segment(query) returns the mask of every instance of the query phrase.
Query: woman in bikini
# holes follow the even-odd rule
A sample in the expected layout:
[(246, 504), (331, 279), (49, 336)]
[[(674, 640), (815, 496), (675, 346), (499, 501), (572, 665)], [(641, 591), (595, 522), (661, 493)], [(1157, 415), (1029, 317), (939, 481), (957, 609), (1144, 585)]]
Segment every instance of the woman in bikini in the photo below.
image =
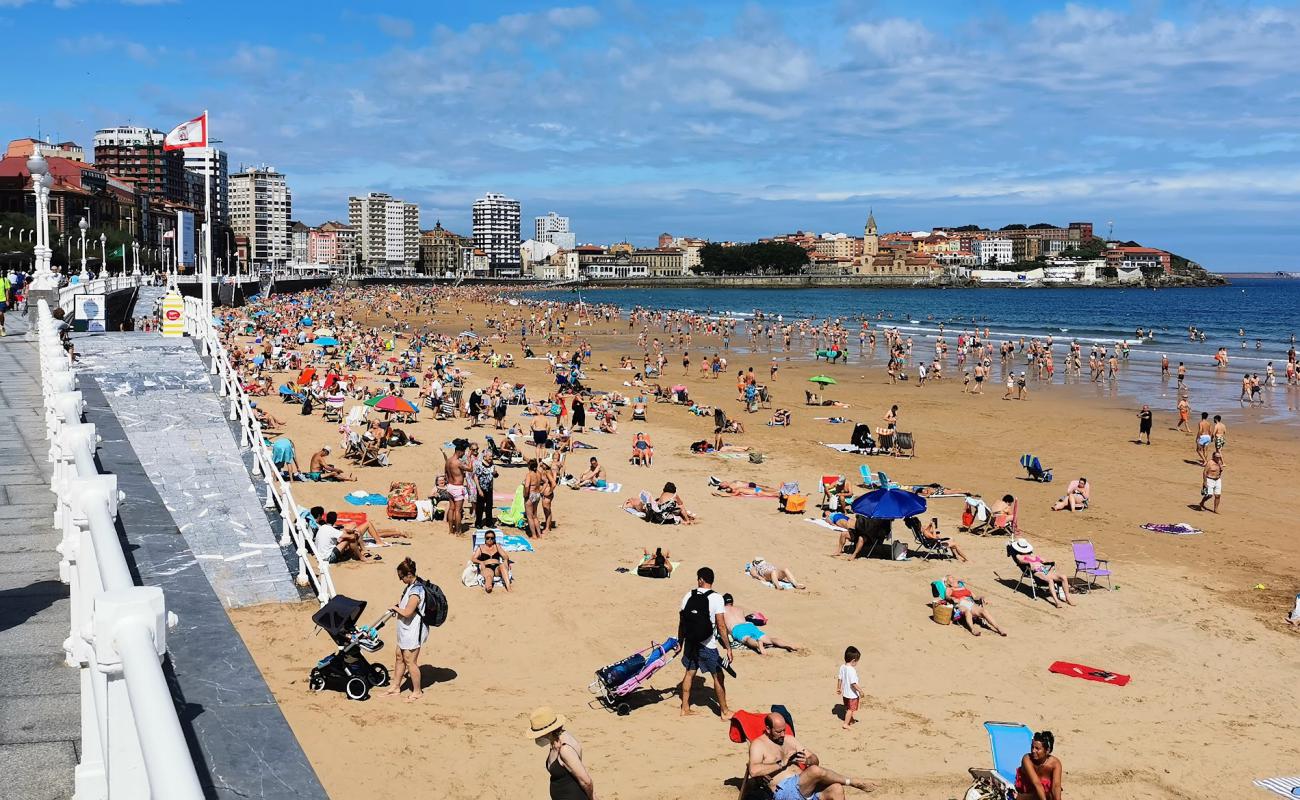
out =
[(510, 592), (510, 580), (508, 567), (511, 562), (506, 554), (497, 543), (495, 531), (487, 530), (484, 536), (484, 543), (476, 548), (471, 558), (484, 582), (485, 593), (492, 593), (496, 579), (500, 578), (505, 591)]
[(976, 626), (976, 622), (981, 622), (1000, 636), (1007, 635), (992, 619), (987, 610), (987, 600), (982, 596), (977, 596), (965, 586), (965, 582), (949, 574), (944, 580), (946, 599), (952, 602), (960, 615), (960, 621), (973, 636), (980, 636), (980, 631)]
[(1041, 557), (1034, 553), (1032, 545), (1024, 537), (1013, 540), (1009, 545), (1015, 562), (1019, 566), (1029, 568), (1034, 579), (1046, 584), (1047, 592), (1046, 597), (1053, 606), (1059, 608), (1060, 604), (1056, 595), (1059, 591), (1066, 604), (1075, 605), (1070, 597), (1068, 581), (1063, 574), (1052, 572), (1052, 565), (1044, 561)]
[(797, 589), (805, 589), (806, 585), (798, 583), (796, 578), (789, 569), (770, 564), (761, 557), (755, 557), (745, 568), (746, 573), (755, 579), (769, 584), (778, 589), (783, 589), (782, 582), (789, 583)]
[(1040, 731), (1033, 735), (1030, 752), (1024, 756), (1016, 772), (1015, 785), (1015, 800), (1062, 800), (1063, 767), (1059, 759), (1052, 754), (1054, 747), (1054, 735), (1049, 731)]
[(528, 535), (533, 538), (541, 535), (538, 517), (539, 505), (542, 499), (542, 485), (543, 479), (540, 472), (538, 459), (530, 459), (527, 464), (527, 471), (524, 478), (523, 487), (525, 498), (525, 516)]

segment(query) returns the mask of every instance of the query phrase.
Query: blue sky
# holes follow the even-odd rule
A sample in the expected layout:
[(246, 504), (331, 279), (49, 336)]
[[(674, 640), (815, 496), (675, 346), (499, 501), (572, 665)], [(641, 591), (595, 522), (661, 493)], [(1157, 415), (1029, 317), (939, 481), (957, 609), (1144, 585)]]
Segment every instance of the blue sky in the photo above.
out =
[[(0, 137), (45, 134), (90, 144), (95, 128), (131, 122), (165, 129), (207, 108), (233, 163), (270, 163), (288, 174), (298, 217), (309, 223), (345, 217), (347, 195), (382, 190), (421, 204), (422, 222), (468, 233), (470, 202), (488, 190), (520, 198), (525, 219), (552, 210), (569, 215), (580, 240), (651, 242), (659, 232), (741, 240), (793, 229), (858, 232), (870, 207), (884, 230), (924, 229), (934, 225), (1093, 221), (1099, 231), (1174, 250), (1217, 270), (1300, 268), (1300, 8), (1295, 3), (1199, 2), (802, 2), (756, 3), (619, 0), (567, 6), (519, 2), (473, 3), (197, 2), (0, 0), (0, 30), (9, 51), (10, 79), (0, 97)], [(19, 65), (42, 63), (29, 81)]]

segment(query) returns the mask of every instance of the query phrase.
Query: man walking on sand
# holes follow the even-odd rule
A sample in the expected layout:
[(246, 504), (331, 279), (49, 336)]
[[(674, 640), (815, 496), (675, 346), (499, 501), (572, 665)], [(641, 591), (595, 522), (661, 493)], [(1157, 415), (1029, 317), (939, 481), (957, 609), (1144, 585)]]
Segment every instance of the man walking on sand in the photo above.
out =
[(1223, 423), (1220, 415), (1215, 415), (1213, 421), (1212, 434), (1213, 438), (1214, 452), (1218, 453), (1223, 450), (1226, 445), (1227, 426)]
[(1208, 412), (1202, 412), (1201, 418), (1198, 424), (1196, 443), (1196, 453), (1201, 465), (1205, 466), (1207, 462), (1207, 450), (1213, 439), (1212, 435), (1213, 425), (1210, 421)]
[(720, 642), (726, 653), (726, 664), (732, 661), (731, 633), (725, 618), (724, 598), (712, 589), (715, 576), (712, 568), (702, 567), (697, 570), (697, 586), (683, 597), (679, 614), (678, 645), (685, 671), (680, 690), (682, 701), (681, 716), (688, 716), (696, 714), (690, 708), (690, 696), (696, 672), (711, 674), (722, 720), (732, 716), (728, 708), (725, 691), (724, 664), (718, 652)]
[[(1203, 470), (1203, 483), (1202, 498), (1199, 504), (1199, 510), (1210, 510), (1214, 513), (1218, 513), (1222, 490), (1223, 461), (1221, 453), (1216, 451), (1212, 455), (1209, 462)], [(1213, 509), (1207, 509), (1206, 505), (1213, 497)]]
[(1180, 397), (1177, 404), (1177, 409), (1179, 413), (1179, 419), (1176, 430), (1190, 434), (1192, 430), (1188, 427), (1188, 423), (1190, 412), (1190, 405), (1188, 401), (1185, 397)]

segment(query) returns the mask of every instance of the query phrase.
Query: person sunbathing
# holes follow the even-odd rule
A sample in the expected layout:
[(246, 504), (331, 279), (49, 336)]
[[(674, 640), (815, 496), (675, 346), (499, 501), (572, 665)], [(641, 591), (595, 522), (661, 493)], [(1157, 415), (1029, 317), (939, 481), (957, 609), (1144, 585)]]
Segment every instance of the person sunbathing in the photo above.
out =
[(718, 496), (753, 496), (779, 498), (779, 490), (774, 487), (762, 485), (754, 482), (742, 480), (730, 480), (724, 481), (710, 475), (709, 481), (714, 489), (714, 494)]
[(933, 517), (930, 522), (922, 527), (919, 519), (915, 516), (904, 519), (905, 523), (918, 537), (931, 546), (944, 547), (962, 562), (969, 561), (958, 545), (949, 538), (940, 535), (938, 517)]
[[(852, 531), (855, 525), (855, 521), (852, 515), (838, 511), (828, 509), (823, 510), (822, 518), (830, 524), (845, 531)], [(841, 536), (842, 540), (836, 554), (841, 553), (847, 541)]]
[(745, 567), (746, 574), (755, 579), (768, 584), (778, 589), (784, 589), (783, 582), (791, 585), (796, 589), (806, 589), (806, 585), (798, 583), (792, 572), (787, 568), (780, 567), (767, 562), (760, 556), (752, 559)]
[(498, 545), (495, 531), (489, 530), (484, 533), (484, 543), (475, 548), (471, 558), (483, 582), (483, 586), (486, 593), (492, 593), (497, 577), (501, 580), (505, 591), (510, 592), (510, 580), (509, 567), (511, 562), (507, 554)]
[(753, 449), (749, 446), (724, 443), (720, 435), (716, 435), (712, 445), (712, 450), (709, 452), (725, 452), (746, 453)]
[(724, 609), (723, 615), (734, 642), (744, 645), (758, 654), (763, 655), (766, 648), (773, 647), (794, 652), (802, 648), (797, 644), (783, 640), (761, 628), (751, 620), (751, 613), (734, 605), (733, 596), (728, 593), (723, 595)]
[(1066, 495), (1061, 498), (1056, 504), (1052, 506), (1052, 510), (1057, 511), (1067, 509), (1071, 511), (1082, 510), (1088, 508), (1090, 496), (1090, 485), (1084, 476), (1069, 484)]
[(803, 748), (793, 735), (787, 732), (787, 723), (779, 713), (771, 713), (766, 717), (764, 733), (750, 740), (746, 774), (748, 779), (768, 788), (774, 800), (804, 800), (808, 798), (820, 798), (824, 800), (844, 800), (847, 788), (853, 788), (863, 792), (873, 792), (879, 785), (872, 781), (851, 778), (822, 766), (816, 754)]
[(1034, 580), (1047, 585), (1046, 597), (1053, 606), (1059, 608), (1060, 604), (1057, 598), (1058, 592), (1067, 604), (1075, 605), (1070, 597), (1068, 581), (1064, 575), (1052, 571), (1054, 563), (1046, 562), (1034, 552), (1034, 548), (1027, 539), (1021, 537), (1012, 541), (1008, 546), (1008, 551), (1017, 565), (1028, 570)]
[(630, 461), (635, 464), (646, 466), (652, 465), (654, 452), (652, 442), (641, 432), (637, 432), (634, 436), (632, 444)]
[(1016, 501), (1013, 495), (1007, 494), (988, 508), (988, 514), (991, 526), (995, 529), (1006, 528), (1014, 523), (1016, 507)]
[(652, 552), (648, 549), (644, 548), (641, 562), (637, 568), (637, 574), (644, 577), (659, 578), (670, 578), (674, 568), (671, 559), (671, 551), (658, 547)]
[(351, 523), (343, 523), (338, 526), (347, 534), (354, 535), (363, 542), (368, 535), (378, 547), (387, 547), (386, 538), (393, 538), (410, 539), (409, 533), (393, 530), (381, 533), (372, 521), (368, 519), (365, 523), (358, 525)]
[(348, 482), (357, 480), (354, 476), (345, 473), (335, 466), (326, 462), (324, 458), (330, 454), (332, 448), (325, 446), (312, 455), (306, 475), (309, 480), (320, 481), (337, 481)]
[[(652, 499), (648, 502), (640, 497), (630, 498), (623, 503), (622, 508), (632, 510), (642, 515), (648, 516), (657, 513), (662, 515), (669, 524), (692, 524), (697, 521), (697, 516), (685, 508), (684, 503), (677, 491), (674, 483), (668, 482), (657, 499)], [(641, 494), (648, 498), (648, 491)]]
[(789, 426), (792, 422), (792, 417), (791, 412), (787, 409), (777, 409), (773, 414), (769, 426)]
[(599, 424), (598, 428), (600, 432), (610, 434), (617, 433), (618, 425), (614, 414), (610, 413), (605, 413), (599, 417)]
[(1007, 635), (988, 614), (988, 603), (985, 597), (976, 595), (966, 587), (965, 582), (951, 575), (947, 575), (944, 580), (945, 598), (952, 602), (961, 622), (973, 636), (979, 636), (980, 632), (975, 625), (978, 621), (1002, 637)]

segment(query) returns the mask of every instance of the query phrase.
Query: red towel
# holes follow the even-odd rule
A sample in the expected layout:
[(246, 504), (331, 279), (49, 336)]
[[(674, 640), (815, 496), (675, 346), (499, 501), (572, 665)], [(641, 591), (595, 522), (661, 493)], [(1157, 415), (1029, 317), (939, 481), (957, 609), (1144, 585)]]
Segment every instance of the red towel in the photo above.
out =
[[(741, 743), (748, 741), (764, 733), (767, 713), (740, 710), (735, 713), (730, 722), (729, 731), (729, 737), (732, 742)], [(787, 719), (787, 732), (793, 736), (795, 733), (793, 724)]]
[(1073, 663), (1057, 661), (1048, 668), (1050, 672), (1091, 681), (1105, 683), (1123, 687), (1130, 682), (1130, 676), (1111, 672), (1097, 668)]

